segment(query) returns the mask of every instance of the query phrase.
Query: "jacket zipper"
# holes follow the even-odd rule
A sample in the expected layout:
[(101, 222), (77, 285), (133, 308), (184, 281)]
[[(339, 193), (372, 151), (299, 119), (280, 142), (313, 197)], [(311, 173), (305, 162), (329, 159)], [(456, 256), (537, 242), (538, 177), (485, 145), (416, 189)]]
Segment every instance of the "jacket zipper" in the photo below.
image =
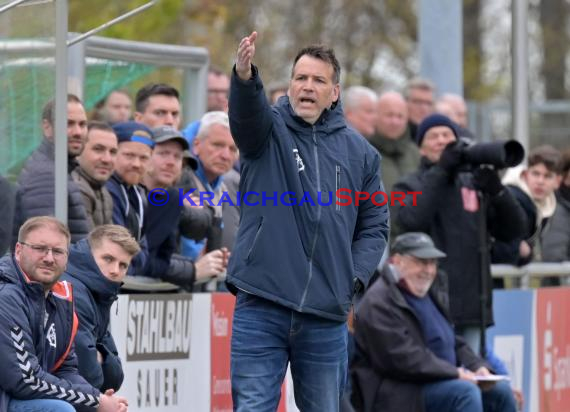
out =
[[(313, 273), (313, 258), (319, 233), (319, 227), (321, 216), (321, 206), (322, 205), (318, 204), (317, 209), (317, 216), (315, 228), (315, 232), (312, 243), (311, 248), (309, 259), (309, 270), (307, 283), (300, 302), (300, 307), (301, 311), (304, 305)], [(314, 144), (313, 149), (314, 156), (316, 169), (316, 173), (317, 193), (320, 193), (321, 189), (320, 174), (319, 162), (318, 149), (318, 143), (316, 133), (316, 128), (314, 124), (312, 127), (312, 139)]]
[[(340, 179), (341, 169), (339, 165), (336, 165), (336, 172), (335, 191), (334, 195), (336, 198), (338, 190), (340, 189)], [(336, 206), (335, 205), (336, 211), (340, 211), (340, 204), (339, 204), (335, 202)]]

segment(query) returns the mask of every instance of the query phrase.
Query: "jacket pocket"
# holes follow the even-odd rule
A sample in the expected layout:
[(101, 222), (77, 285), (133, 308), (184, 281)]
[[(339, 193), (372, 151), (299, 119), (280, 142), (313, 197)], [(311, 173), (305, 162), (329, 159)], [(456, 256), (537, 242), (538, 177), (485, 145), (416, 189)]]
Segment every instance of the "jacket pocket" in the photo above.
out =
[(259, 238), (263, 227), (263, 217), (264, 216), (260, 217), (259, 223), (254, 237), (245, 259), (246, 261), (250, 261), (251, 258), (254, 251)]

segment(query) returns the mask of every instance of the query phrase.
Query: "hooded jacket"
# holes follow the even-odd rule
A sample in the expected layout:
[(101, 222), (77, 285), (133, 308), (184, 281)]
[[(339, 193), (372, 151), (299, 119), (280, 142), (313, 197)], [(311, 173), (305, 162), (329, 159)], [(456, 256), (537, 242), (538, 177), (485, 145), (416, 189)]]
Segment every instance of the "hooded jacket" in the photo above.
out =
[(59, 399), (67, 401), (79, 409), (94, 410), (98, 405), (100, 392), (85, 381), (77, 371), (77, 357), (74, 350), (73, 343), (77, 327), (77, 318), (74, 312), (74, 305), (71, 285), (67, 282), (59, 282), (45, 295), (42, 285), (31, 281), (25, 276), (12, 256), (6, 256), (0, 260), (0, 364), (3, 370), (0, 374), (0, 411), (5, 412), (11, 397), (22, 399)]
[[(272, 301), (296, 311), (309, 313), (337, 321), (345, 321), (349, 310), (356, 285), (366, 285), (384, 250), (388, 234), (388, 211), (386, 205), (376, 206), (369, 199), (355, 206), (354, 191), (373, 193), (382, 190), (378, 173), (380, 157), (376, 150), (361, 136), (346, 125), (340, 103), (325, 111), (313, 126), (294, 113), (287, 96), (282, 97), (274, 107), (269, 106), (256, 68), (252, 65), (252, 78), (247, 81), (240, 80), (234, 70), (232, 75), (229, 110), (231, 132), (240, 150), (242, 170), (240, 184), (241, 199), (240, 225), (229, 265), (227, 283), (233, 292), (237, 288)], [(343, 195), (352, 194), (350, 205), (341, 206), (336, 203), (335, 192), (345, 188)], [(347, 199), (338, 201), (347, 205)]]
[[(124, 376), (121, 363), (114, 340), (109, 331), (110, 309), (120, 290), (121, 284), (107, 279), (101, 272), (94, 259), (88, 241), (85, 239), (71, 246), (67, 269), (62, 278), (72, 283), (73, 287), (77, 313), (79, 320), (79, 327), (75, 343), (75, 349), (77, 354), (79, 372), (90, 384), (104, 392), (109, 388), (118, 391), (123, 381)], [(102, 355), (103, 363), (99, 363), (97, 359), (97, 351)]]

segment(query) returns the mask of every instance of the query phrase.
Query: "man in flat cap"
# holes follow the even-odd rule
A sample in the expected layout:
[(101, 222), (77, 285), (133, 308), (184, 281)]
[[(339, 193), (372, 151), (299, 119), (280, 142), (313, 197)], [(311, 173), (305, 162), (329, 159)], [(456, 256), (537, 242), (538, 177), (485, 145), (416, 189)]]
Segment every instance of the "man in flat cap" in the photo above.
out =
[(355, 323), (356, 358), (352, 366), (353, 390), (352, 400), (356, 411), (376, 411), (475, 412), (487, 411), (516, 412), (512, 391), (507, 382), (503, 381), (481, 387), (477, 383), (482, 379), (492, 379), (489, 365), (473, 352), (461, 337), (456, 335), (447, 312), (445, 287), (439, 287), (445, 283), (437, 269), (437, 260), (447, 255), (436, 248), (431, 238), (424, 233), (410, 232), (397, 237), (393, 245), (391, 263), (364, 296)]

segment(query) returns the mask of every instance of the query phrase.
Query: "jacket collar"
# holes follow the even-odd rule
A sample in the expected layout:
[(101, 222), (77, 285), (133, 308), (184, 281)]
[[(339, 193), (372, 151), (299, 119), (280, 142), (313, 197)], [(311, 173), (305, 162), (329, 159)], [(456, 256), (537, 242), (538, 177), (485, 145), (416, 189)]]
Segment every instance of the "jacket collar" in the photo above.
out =
[(91, 292), (94, 296), (98, 296), (103, 300), (114, 301), (121, 287), (121, 283), (111, 281), (104, 276), (97, 265), (92, 254), (91, 248), (87, 239), (83, 239), (72, 246), (71, 245), (67, 271), (66, 269), (66, 274), (82, 282)]
[(93, 178), (80, 166), (78, 166), (75, 170), (78, 175), (82, 178), (88, 183), (90, 187), (96, 190), (100, 190), (106, 182), (101, 182)]
[(292, 107), (288, 96), (283, 96), (278, 101), (275, 107), (280, 112), (286, 123), (289, 127), (299, 132), (306, 133), (308, 129), (316, 128), (318, 131), (323, 132), (327, 135), (331, 134), (339, 129), (346, 128), (346, 124), (343, 113), (342, 106), (340, 99), (329, 109), (325, 109), (313, 126), (297, 115), (294, 111)]
[(398, 157), (404, 155), (407, 150), (409, 150), (408, 143), (411, 142), (409, 128), (407, 128), (403, 135), (396, 139), (390, 139), (380, 134), (376, 134), (370, 138), (370, 143), (376, 148), (382, 152), (380, 153), (386, 154), (392, 157)]

